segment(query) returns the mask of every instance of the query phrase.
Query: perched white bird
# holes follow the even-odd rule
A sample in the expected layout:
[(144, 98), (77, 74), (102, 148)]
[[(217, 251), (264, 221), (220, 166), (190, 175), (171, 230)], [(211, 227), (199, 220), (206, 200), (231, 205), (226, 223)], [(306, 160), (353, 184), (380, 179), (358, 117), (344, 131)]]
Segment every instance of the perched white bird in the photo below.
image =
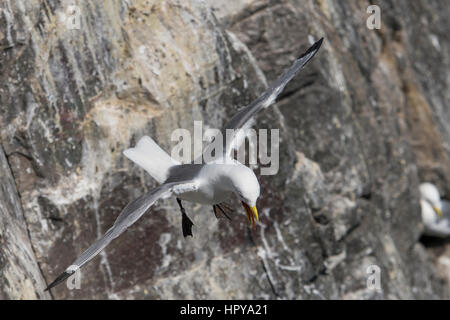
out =
[(422, 218), (424, 225), (424, 235), (444, 238), (450, 236), (450, 203), (441, 199), (439, 192), (436, 186), (430, 183), (422, 183), (419, 187), (421, 197), (420, 201)]
[[(272, 104), (287, 84), (296, 74), (315, 54), (322, 44), (323, 37), (303, 54), (258, 98), (249, 105), (236, 113), (225, 126), (222, 131), (225, 138), (227, 129), (234, 129), (235, 133), (232, 137), (232, 142), (227, 144), (224, 140), (223, 156), (216, 161), (204, 164), (181, 164), (172, 158), (155, 143), (151, 138), (146, 136), (140, 139), (135, 148), (125, 149), (124, 153), (127, 157), (147, 171), (151, 176), (161, 184), (133, 201), (125, 207), (113, 225), (101, 238), (96, 241), (68, 268), (45, 289), (47, 290), (62, 282), (94, 257), (110, 243), (143, 215), (157, 200), (174, 195), (176, 196), (183, 215), (183, 235), (192, 235), (190, 228), (192, 223), (187, 217), (181, 204), (181, 200), (189, 201), (213, 206), (215, 212), (217, 207), (233, 193), (240, 199), (244, 207), (249, 221), (255, 228), (258, 217), (256, 202), (260, 194), (260, 185), (253, 171), (232, 158), (232, 151), (238, 147), (242, 136), (235, 130), (244, 129), (250, 127), (256, 113)], [(209, 151), (207, 146), (205, 152)]]

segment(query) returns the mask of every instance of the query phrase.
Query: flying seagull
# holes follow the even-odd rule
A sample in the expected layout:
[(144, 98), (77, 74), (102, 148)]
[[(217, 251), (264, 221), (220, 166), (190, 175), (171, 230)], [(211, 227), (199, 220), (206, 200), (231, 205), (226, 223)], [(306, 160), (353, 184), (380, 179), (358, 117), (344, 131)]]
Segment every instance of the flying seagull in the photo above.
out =
[[(228, 129), (235, 129), (231, 143), (224, 143), (223, 155), (214, 161), (204, 164), (181, 164), (166, 153), (150, 137), (145, 136), (140, 139), (135, 147), (124, 151), (125, 156), (146, 170), (160, 185), (141, 196), (127, 205), (120, 214), (112, 226), (102, 237), (97, 240), (44, 290), (47, 291), (65, 280), (93, 258), (113, 240), (139, 219), (157, 200), (175, 196), (182, 212), (183, 235), (192, 235), (191, 231), (192, 223), (187, 216), (181, 204), (182, 200), (208, 205), (212, 205), (217, 217), (217, 208), (221, 209), (220, 204), (234, 194), (240, 199), (249, 221), (255, 227), (258, 220), (258, 212), (256, 206), (256, 201), (260, 194), (260, 185), (253, 171), (244, 165), (233, 159), (233, 152), (242, 141), (238, 141), (243, 136), (238, 134), (238, 130), (249, 128), (253, 123), (254, 117), (259, 111), (271, 106), (287, 84), (306, 63), (314, 56), (321, 46), (323, 38), (315, 43), (303, 54), (258, 98), (249, 105), (236, 113), (223, 128), (223, 134)], [(209, 151), (207, 146), (204, 153)]]
[(441, 199), (438, 189), (434, 184), (428, 183), (422, 183), (419, 188), (421, 199), (420, 199), (422, 219), (424, 226), (424, 235), (442, 238), (450, 237), (450, 202)]

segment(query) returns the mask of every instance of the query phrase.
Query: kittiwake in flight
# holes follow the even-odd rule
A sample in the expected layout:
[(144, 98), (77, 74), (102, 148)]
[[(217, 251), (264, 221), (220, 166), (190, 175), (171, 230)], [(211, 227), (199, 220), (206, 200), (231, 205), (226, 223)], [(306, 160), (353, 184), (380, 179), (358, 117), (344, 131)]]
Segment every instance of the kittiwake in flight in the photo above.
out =
[(422, 219), (424, 226), (424, 235), (442, 238), (450, 237), (450, 202), (441, 199), (439, 191), (435, 185), (430, 183), (422, 183), (419, 188), (421, 198), (420, 199)]
[[(307, 62), (314, 56), (321, 46), (323, 37), (306, 51), (258, 98), (249, 105), (238, 111), (228, 122), (223, 129), (223, 134), (228, 129), (234, 129), (231, 142), (224, 143), (223, 155), (214, 161), (203, 164), (181, 164), (166, 153), (148, 135), (141, 138), (135, 147), (124, 151), (125, 156), (147, 171), (160, 185), (141, 196), (127, 205), (120, 214), (112, 226), (102, 237), (97, 240), (73, 262), (71, 266), (55, 279), (45, 290), (49, 290), (69, 277), (103, 250), (110, 242), (121, 234), (141, 217), (157, 200), (175, 196), (182, 212), (182, 228), (184, 236), (192, 235), (191, 231), (192, 223), (187, 216), (181, 204), (182, 200), (213, 206), (214, 212), (217, 217), (217, 208), (227, 215), (220, 204), (234, 194), (239, 198), (245, 210), (248, 219), (255, 228), (258, 218), (258, 212), (256, 206), (256, 202), (260, 194), (260, 185), (253, 170), (233, 159), (233, 153), (242, 141), (239, 134), (239, 130), (249, 128), (253, 123), (255, 115), (260, 111), (272, 105), (288, 83)], [(209, 151), (207, 146), (204, 153)]]

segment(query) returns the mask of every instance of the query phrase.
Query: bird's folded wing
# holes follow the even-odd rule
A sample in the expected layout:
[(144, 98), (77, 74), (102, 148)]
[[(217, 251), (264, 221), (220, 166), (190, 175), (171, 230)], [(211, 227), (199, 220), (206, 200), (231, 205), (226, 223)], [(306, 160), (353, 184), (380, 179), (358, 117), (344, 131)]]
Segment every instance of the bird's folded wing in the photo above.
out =
[(198, 189), (195, 181), (183, 181), (185, 182), (167, 183), (159, 186), (149, 191), (127, 205), (123, 210), (116, 220), (114, 224), (102, 237), (97, 240), (85, 251), (76, 259), (74, 263), (52, 282), (45, 290), (47, 290), (55, 286), (66, 279), (85, 264), (93, 258), (100, 252), (114, 239), (124, 232), (128, 227), (134, 223), (159, 199), (166, 198), (173, 194), (180, 194)]
[(438, 222), (433, 224), (426, 224), (425, 227), (424, 234), (435, 237), (445, 238), (450, 237), (450, 221), (446, 219), (443, 219)]
[(442, 199), (441, 200), (442, 208), (443, 218), (448, 219), (450, 222), (450, 201), (449, 201)]
[[(223, 128), (222, 133), (224, 141), (224, 145), (223, 149), (224, 153), (224, 157), (230, 157), (233, 150), (239, 148), (245, 137), (245, 135), (241, 132), (237, 134), (238, 129), (246, 129), (251, 127), (255, 114), (261, 110), (268, 107), (275, 101), (277, 97), (283, 90), (287, 84), (296, 74), (316, 53), (322, 44), (323, 38), (322, 38), (315, 43), (293, 63), (291, 67), (286, 70), (282, 75), (277, 78), (263, 94), (249, 105), (236, 113)], [(235, 133), (229, 137), (227, 137), (226, 129), (233, 129)], [(210, 152), (208, 148), (206, 152)]]

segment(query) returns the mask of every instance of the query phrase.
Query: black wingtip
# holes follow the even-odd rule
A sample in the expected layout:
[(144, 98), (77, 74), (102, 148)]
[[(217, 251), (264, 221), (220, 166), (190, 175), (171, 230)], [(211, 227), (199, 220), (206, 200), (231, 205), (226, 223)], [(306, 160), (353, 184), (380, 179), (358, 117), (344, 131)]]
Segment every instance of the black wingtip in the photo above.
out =
[(57, 285), (64, 281), (71, 276), (74, 272), (69, 272), (65, 271), (57, 277), (48, 287), (44, 289), (44, 292), (49, 290), (56, 286)]
[(310, 53), (314, 53), (314, 54), (318, 51), (321, 46), (324, 39), (322, 36), (318, 41), (317, 41), (304, 53), (297, 59), (299, 59), (303, 58), (305, 56), (309, 55)]

